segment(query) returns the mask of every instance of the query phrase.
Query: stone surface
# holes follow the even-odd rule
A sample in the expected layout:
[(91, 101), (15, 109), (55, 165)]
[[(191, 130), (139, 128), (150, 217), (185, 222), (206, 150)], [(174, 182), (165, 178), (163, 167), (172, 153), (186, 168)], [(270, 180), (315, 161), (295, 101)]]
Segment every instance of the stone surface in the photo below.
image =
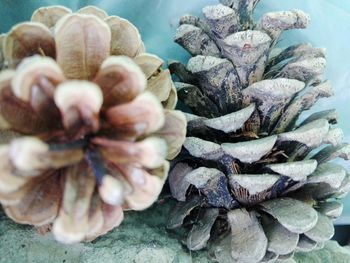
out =
[(326, 241), (324, 248), (308, 253), (296, 253), (294, 257), (294, 261), (297, 263), (331, 263), (329, 262), (336, 263), (345, 263), (350, 262), (350, 251), (349, 247), (341, 247), (337, 242), (333, 241), (328, 241), (327, 243)]
[[(84, 243), (72, 245), (64, 245), (56, 242), (50, 234), (41, 237), (32, 227), (15, 224), (4, 215), (0, 209), (0, 263), (79, 263), (170, 263), (214, 263), (207, 258), (207, 251), (196, 252), (188, 253), (186, 248), (177, 240), (175, 235), (166, 231), (165, 227), (167, 218), (171, 208), (171, 204), (158, 203), (152, 208), (146, 211), (137, 213), (133, 212), (126, 213), (126, 218), (120, 227), (90, 243)], [(350, 249), (347, 247), (340, 247), (336, 241), (330, 241), (326, 243), (324, 248), (310, 253), (296, 253), (294, 260), (297, 263), (307, 263), (311, 262), (322, 263), (343, 263), (350, 262)]]
[(107, 263), (203, 263), (210, 263), (206, 258), (206, 253), (202, 254), (193, 253), (189, 254), (184, 246), (171, 234), (165, 230), (167, 215), (169, 215), (170, 205), (164, 205), (159, 204), (147, 211), (138, 213), (132, 212), (126, 213), (126, 218), (120, 227), (100, 238), (90, 243), (84, 243), (72, 245), (64, 245), (56, 242), (50, 234), (41, 237), (34, 229), (28, 226), (21, 226), (14, 223), (5, 216), (1, 210), (0, 214), (0, 263), (48, 263), (98, 263), (102, 262)]

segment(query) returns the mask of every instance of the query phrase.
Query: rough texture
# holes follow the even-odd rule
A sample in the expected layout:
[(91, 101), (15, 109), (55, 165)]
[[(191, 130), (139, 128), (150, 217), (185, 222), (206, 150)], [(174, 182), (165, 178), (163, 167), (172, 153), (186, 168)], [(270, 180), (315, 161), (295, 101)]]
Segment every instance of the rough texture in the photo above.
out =
[[(165, 225), (170, 206), (169, 204), (157, 204), (152, 208), (144, 212), (137, 213), (133, 212), (128, 213), (121, 227), (115, 230), (91, 243), (86, 243), (71, 245), (64, 245), (54, 241), (52, 235), (40, 236), (30, 227), (18, 225), (9, 220), (1, 210), (0, 215), (0, 263), (7, 263), (11, 262), (22, 263), (98, 263), (100, 262), (109, 263), (213, 263), (214, 262), (206, 258), (206, 252), (192, 252), (190, 255), (186, 250), (172, 234), (166, 232)], [(311, 262), (322, 263), (345, 263), (350, 261), (350, 249), (347, 247), (341, 247), (336, 241), (330, 241), (325, 243), (325, 248), (308, 253), (299, 252), (295, 254), (294, 259), (286, 262), (297, 263), (307, 263)]]
[[(340, 128), (333, 127), (337, 122), (336, 113), (330, 109), (311, 115), (303, 122), (299, 118), (303, 112), (310, 109), (319, 99), (333, 96), (331, 84), (323, 78), (326, 64), (324, 50), (307, 44), (299, 44), (281, 49), (276, 46), (284, 30), (305, 28), (309, 22), (309, 16), (300, 10), (267, 13), (255, 24), (253, 20), (253, 10), (259, 0), (244, 0), (222, 1), (217, 5), (203, 7), (203, 17), (185, 15), (181, 20), (175, 40), (192, 55), (186, 66), (178, 62), (172, 63), (169, 68), (178, 82), (179, 100), (187, 106), (187, 137), (180, 155), (174, 161), (173, 169), (182, 173), (170, 172), (169, 181), (172, 194), (180, 202), (172, 212), (172, 218), (179, 218), (185, 230), (190, 232), (198, 222), (206, 222), (202, 219), (207, 209), (219, 208), (219, 215), (213, 225), (211, 220), (205, 229), (212, 225), (207, 247), (219, 263), (233, 262), (248, 263), (290, 261), (294, 252), (300, 250), (305, 252), (320, 248), (334, 234), (333, 219), (341, 213), (341, 207), (333, 204), (334, 198), (343, 198), (350, 187), (350, 175), (338, 165), (325, 163), (335, 158), (349, 159), (348, 146), (342, 142), (344, 136)], [(243, 223), (230, 224), (229, 215), (247, 210), (249, 214), (258, 213), (255, 221), (261, 224), (263, 231), (256, 225), (250, 229)], [(202, 176), (193, 176), (193, 171), (186, 171), (184, 164), (198, 172), (207, 169), (219, 171), (220, 178), (204, 185)], [(275, 244), (289, 235), (288, 231), (292, 233), (291, 247), (279, 247)], [(270, 231), (269, 239), (260, 238), (276, 220), (286, 231), (276, 228)], [(207, 46), (214, 42), (220, 51), (220, 55), (208, 52)], [(191, 250), (198, 250), (203, 246), (186, 245)], [(194, 208), (195, 197), (202, 198)], [(177, 224), (168, 224), (169, 228), (177, 228)], [(191, 34), (184, 29), (192, 28)], [(193, 32), (201, 32), (200, 37)], [(222, 203), (223, 199), (231, 202)]]
[(339, 263), (345, 263), (350, 262), (350, 251), (349, 247), (341, 247), (337, 242), (333, 241), (327, 241), (323, 249), (312, 251), (314, 252), (304, 253), (297, 253), (294, 257), (294, 261), (297, 263), (311, 262), (320, 263), (326, 263), (330, 262)]
[(52, 235), (39, 236), (31, 227), (17, 225), (9, 220), (1, 210), (0, 215), (0, 263), (7, 263), (11, 262), (22, 263), (97, 263), (101, 262), (110, 263), (190, 263), (194, 262), (203, 263), (210, 263), (205, 254), (201, 255), (194, 253), (189, 254), (176, 239), (165, 230), (166, 221), (170, 206), (166, 204), (162, 205), (158, 204), (153, 208), (144, 212), (137, 213), (133, 212), (126, 213), (126, 219), (123, 223), (121, 228), (111, 232), (103, 237), (96, 240), (91, 243), (84, 243), (72, 245), (66, 245), (60, 244), (53, 239)]

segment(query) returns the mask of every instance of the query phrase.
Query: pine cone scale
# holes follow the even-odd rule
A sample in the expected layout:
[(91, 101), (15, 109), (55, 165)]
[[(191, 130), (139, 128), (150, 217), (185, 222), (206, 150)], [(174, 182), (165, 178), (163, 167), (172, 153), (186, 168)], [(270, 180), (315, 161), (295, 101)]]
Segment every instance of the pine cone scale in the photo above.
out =
[(4, 49), (3, 51), (4, 57), (7, 62), (11, 67), (19, 64), (23, 58), (31, 55), (40, 54), (51, 57), (55, 57), (56, 53), (55, 45), (55, 41), (50, 31), (46, 27), (41, 25), (34, 22), (25, 22), (18, 25), (12, 29), (10, 33), (7, 34), (4, 40)]
[(42, 226), (50, 223), (57, 215), (59, 207), (59, 201), (62, 197), (60, 189), (60, 180), (57, 173), (47, 173), (38, 177), (37, 177), (10, 194), (10, 199), (7, 199), (7, 194), (5, 197), (5, 203), (1, 198), (1, 203), (5, 204), (4, 209), (7, 215), (15, 221), (24, 224), (34, 224), (38, 226)]

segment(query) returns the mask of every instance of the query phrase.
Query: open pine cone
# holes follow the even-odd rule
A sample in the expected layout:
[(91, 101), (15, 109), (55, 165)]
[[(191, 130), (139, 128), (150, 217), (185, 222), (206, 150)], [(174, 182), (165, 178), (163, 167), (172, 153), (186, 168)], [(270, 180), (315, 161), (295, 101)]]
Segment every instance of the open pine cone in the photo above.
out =
[(115, 16), (108, 17), (105, 12), (94, 7), (86, 7), (73, 14), (67, 8), (56, 6), (38, 9), (33, 15), (32, 22), (21, 23), (12, 28), (3, 39), (2, 55), (5, 69), (0, 73), (0, 108), (1, 140), (8, 143), (0, 146), (0, 201), (7, 215), (16, 222), (33, 225), (43, 230), (51, 227), (55, 238), (61, 242), (68, 243), (90, 240), (105, 233), (120, 224), (123, 218), (123, 209), (141, 210), (150, 206), (157, 198), (167, 177), (169, 165), (168, 161), (177, 155), (185, 138), (186, 120), (182, 113), (174, 110), (177, 99), (169, 71), (161, 69), (162, 59), (144, 52), (144, 47), (137, 29), (126, 20)]
[[(275, 49), (275, 45), (284, 30), (306, 27), (310, 18), (300, 10), (266, 13), (257, 24), (253, 24), (252, 13), (259, 0), (222, 0), (220, 4), (203, 8), (204, 20), (190, 15), (182, 17), (175, 40), (193, 55), (186, 66), (177, 62), (171, 63), (170, 68), (180, 81), (176, 84), (180, 101), (192, 110), (192, 114), (186, 114), (188, 122), (187, 137), (182, 152), (177, 159), (169, 176), (170, 187), (173, 197), (179, 201), (170, 217), (168, 226), (172, 229), (182, 226), (189, 230), (187, 245), (190, 250), (199, 250), (209, 245), (213, 258), (220, 262), (238, 262), (242, 263), (271, 262), (291, 258), (295, 251), (309, 251), (320, 246), (334, 235), (333, 219), (341, 215), (342, 205), (337, 199), (342, 198), (350, 189), (350, 176), (342, 166), (328, 162), (337, 157), (348, 159), (350, 155), (350, 146), (342, 143), (342, 129), (330, 127), (336, 123), (337, 115), (335, 110), (327, 110), (313, 114), (297, 125), (297, 120), (302, 112), (309, 109), (318, 99), (332, 95), (330, 83), (321, 79), (326, 63), (324, 50), (305, 44), (295, 45), (282, 50)], [(329, 144), (316, 153), (312, 151), (325, 145)]]

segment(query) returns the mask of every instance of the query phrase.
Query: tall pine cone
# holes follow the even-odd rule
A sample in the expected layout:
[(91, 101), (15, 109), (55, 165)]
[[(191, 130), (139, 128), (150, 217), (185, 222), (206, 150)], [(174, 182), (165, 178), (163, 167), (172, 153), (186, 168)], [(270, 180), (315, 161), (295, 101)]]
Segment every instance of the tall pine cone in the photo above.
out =
[(154, 55), (144, 53), (144, 47), (137, 29), (126, 20), (115, 16), (109, 16), (103, 11), (94, 7), (86, 7), (73, 14), (67, 8), (57, 6), (38, 9), (32, 16), (32, 21), (14, 26), (3, 39), (2, 52), (4, 70), (0, 73), (0, 113), (1, 141), (7, 143), (0, 146), (0, 201), (7, 215), (16, 222), (34, 225), (42, 231), (51, 228), (56, 239), (65, 243), (69, 243), (92, 239), (107, 232), (122, 223), (124, 209), (142, 210), (150, 206), (157, 198), (167, 177), (169, 165), (168, 161), (177, 155), (185, 138), (186, 120), (182, 113), (174, 110), (177, 96), (168, 70), (161, 70), (162, 60)]
[(183, 226), (190, 231), (187, 236), (187, 247), (191, 250), (199, 250), (209, 245), (214, 259), (220, 262), (272, 262), (292, 257), (295, 251), (310, 251), (319, 247), (334, 234), (333, 220), (342, 213), (342, 205), (338, 200), (350, 190), (350, 176), (342, 166), (328, 162), (337, 157), (350, 158), (350, 146), (342, 142), (343, 134), (341, 129), (332, 127), (338, 118), (335, 110), (327, 110), (313, 114), (303, 121), (297, 121), (302, 112), (309, 109), (320, 98), (332, 96), (331, 83), (321, 80), (326, 63), (324, 50), (305, 44), (295, 45), (279, 51), (275, 46), (282, 32), (293, 28), (306, 28), (310, 18), (300, 10), (266, 13), (255, 25), (251, 15), (259, 0), (221, 0), (221, 4), (203, 8), (204, 20), (187, 14), (182, 18), (174, 40), (182, 46), (193, 56), (186, 66), (174, 61), (169, 67), (179, 80), (177, 84), (179, 98), (194, 114), (186, 114), (188, 122), (187, 137), (182, 151), (177, 159), (169, 177), (170, 186), (173, 197), (179, 201), (169, 219), (169, 229)]

